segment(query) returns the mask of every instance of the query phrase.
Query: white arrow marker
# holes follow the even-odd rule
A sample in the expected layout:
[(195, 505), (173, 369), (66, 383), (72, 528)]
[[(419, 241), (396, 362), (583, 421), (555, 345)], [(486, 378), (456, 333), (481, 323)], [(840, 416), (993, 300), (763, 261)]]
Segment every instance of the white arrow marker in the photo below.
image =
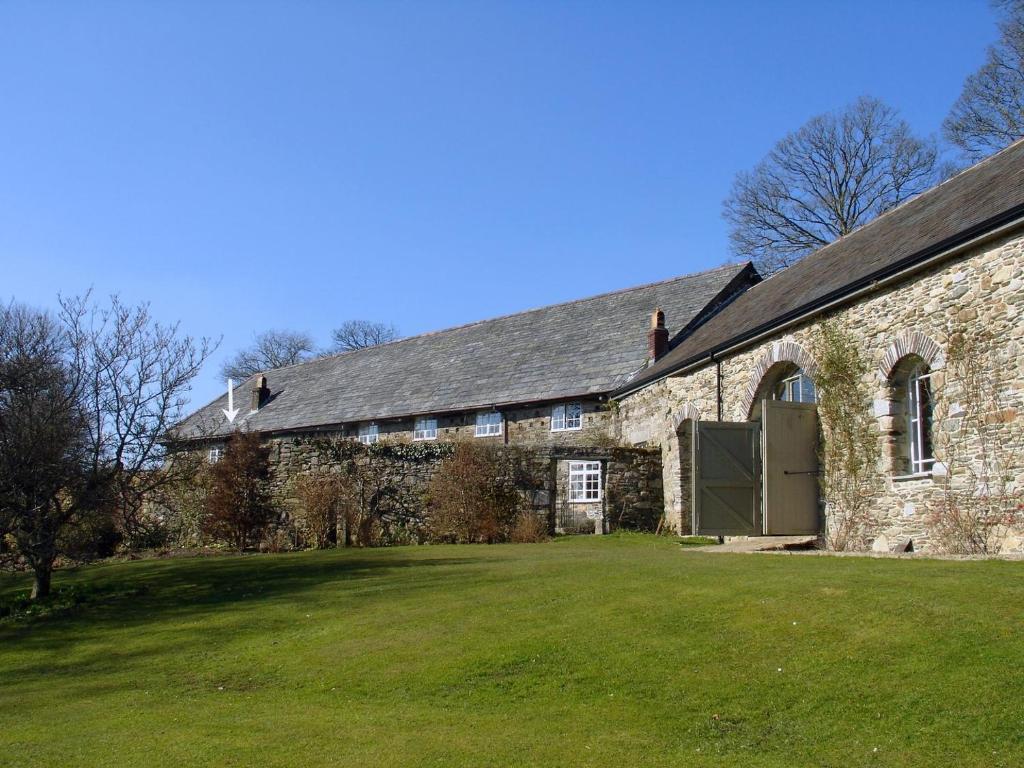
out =
[(232, 379), (227, 378), (228, 408), (222, 410), (229, 422), (233, 422), (238, 412), (238, 409), (234, 408), (233, 401), (233, 384)]

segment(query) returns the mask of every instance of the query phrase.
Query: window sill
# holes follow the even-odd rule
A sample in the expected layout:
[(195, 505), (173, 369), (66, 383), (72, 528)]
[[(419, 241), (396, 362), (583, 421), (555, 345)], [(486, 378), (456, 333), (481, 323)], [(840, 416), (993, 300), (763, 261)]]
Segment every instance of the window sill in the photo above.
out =
[(571, 432), (577, 432), (582, 431), (582, 426), (577, 427), (561, 428), (553, 428), (550, 430), (552, 433)]
[(438, 440), (436, 437), (420, 437), (418, 438), (414, 438), (412, 442), (430, 442)]
[(925, 480), (933, 478), (933, 471), (929, 469), (929, 471), (917, 473), (893, 476), (892, 479), (895, 482), (906, 482), (918, 480)]

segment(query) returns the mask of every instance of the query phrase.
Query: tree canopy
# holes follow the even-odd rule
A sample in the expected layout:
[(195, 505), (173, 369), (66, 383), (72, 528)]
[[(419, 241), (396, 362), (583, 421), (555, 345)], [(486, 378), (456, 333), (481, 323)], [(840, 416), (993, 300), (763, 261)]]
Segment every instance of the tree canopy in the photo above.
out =
[(1024, 136), (1024, 1), (997, 3), (1004, 11), (999, 25), (1000, 39), (988, 48), (984, 64), (967, 78), (960, 95), (943, 124), (943, 134), (949, 142), (960, 149), (971, 162), (975, 162)]
[(724, 205), (724, 216), (731, 226), (730, 239), (734, 255), (754, 261), (763, 274), (770, 274), (863, 225), (880, 214), (930, 187), (935, 181), (937, 150), (933, 141), (916, 137), (894, 109), (875, 98), (863, 97), (843, 109), (815, 116), (800, 128), (782, 139), (754, 169), (738, 173)]

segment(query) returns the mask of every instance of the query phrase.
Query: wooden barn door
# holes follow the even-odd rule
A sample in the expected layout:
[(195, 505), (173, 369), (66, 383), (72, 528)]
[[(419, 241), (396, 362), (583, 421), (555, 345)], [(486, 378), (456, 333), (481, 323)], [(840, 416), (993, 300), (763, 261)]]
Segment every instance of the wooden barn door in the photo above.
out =
[(759, 535), (761, 531), (760, 499), (760, 444), (759, 425), (755, 422), (705, 422), (697, 421), (693, 433), (694, 532), (703, 535)]
[(764, 531), (766, 535), (794, 535), (819, 533), (821, 529), (818, 472), (818, 433), (817, 412), (815, 404), (765, 400), (762, 404), (762, 424), (764, 467), (763, 475)]

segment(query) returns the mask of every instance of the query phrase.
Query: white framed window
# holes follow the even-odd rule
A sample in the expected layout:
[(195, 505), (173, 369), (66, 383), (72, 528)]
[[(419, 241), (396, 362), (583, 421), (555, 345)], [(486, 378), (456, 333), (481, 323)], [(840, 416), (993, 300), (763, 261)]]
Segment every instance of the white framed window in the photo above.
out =
[(909, 469), (912, 474), (924, 474), (931, 471), (935, 462), (932, 443), (932, 410), (931, 375), (925, 365), (917, 365), (910, 371), (907, 381), (907, 421), (909, 444)]
[(556, 405), (552, 407), (551, 426), (551, 432), (577, 430), (582, 429), (582, 405), (578, 402), (572, 403)]
[(210, 464), (214, 464), (218, 462), (223, 456), (223, 448), (219, 447), (214, 447), (209, 449), (208, 456), (208, 461)]
[(494, 411), (480, 412), (476, 414), (475, 437), (493, 436), (502, 434), (502, 416), (500, 412)]
[(365, 445), (370, 445), (379, 442), (379, 427), (375, 424), (360, 425), (358, 438), (359, 442)]
[(432, 418), (419, 418), (415, 420), (414, 433), (414, 441), (421, 441), (436, 440), (437, 436), (437, 420)]
[(776, 390), (776, 399), (789, 402), (812, 403), (816, 402), (816, 392), (813, 380), (799, 368), (795, 373), (781, 380)]
[(569, 463), (569, 501), (574, 502), (601, 502), (602, 494), (601, 463), (596, 461), (574, 461)]

